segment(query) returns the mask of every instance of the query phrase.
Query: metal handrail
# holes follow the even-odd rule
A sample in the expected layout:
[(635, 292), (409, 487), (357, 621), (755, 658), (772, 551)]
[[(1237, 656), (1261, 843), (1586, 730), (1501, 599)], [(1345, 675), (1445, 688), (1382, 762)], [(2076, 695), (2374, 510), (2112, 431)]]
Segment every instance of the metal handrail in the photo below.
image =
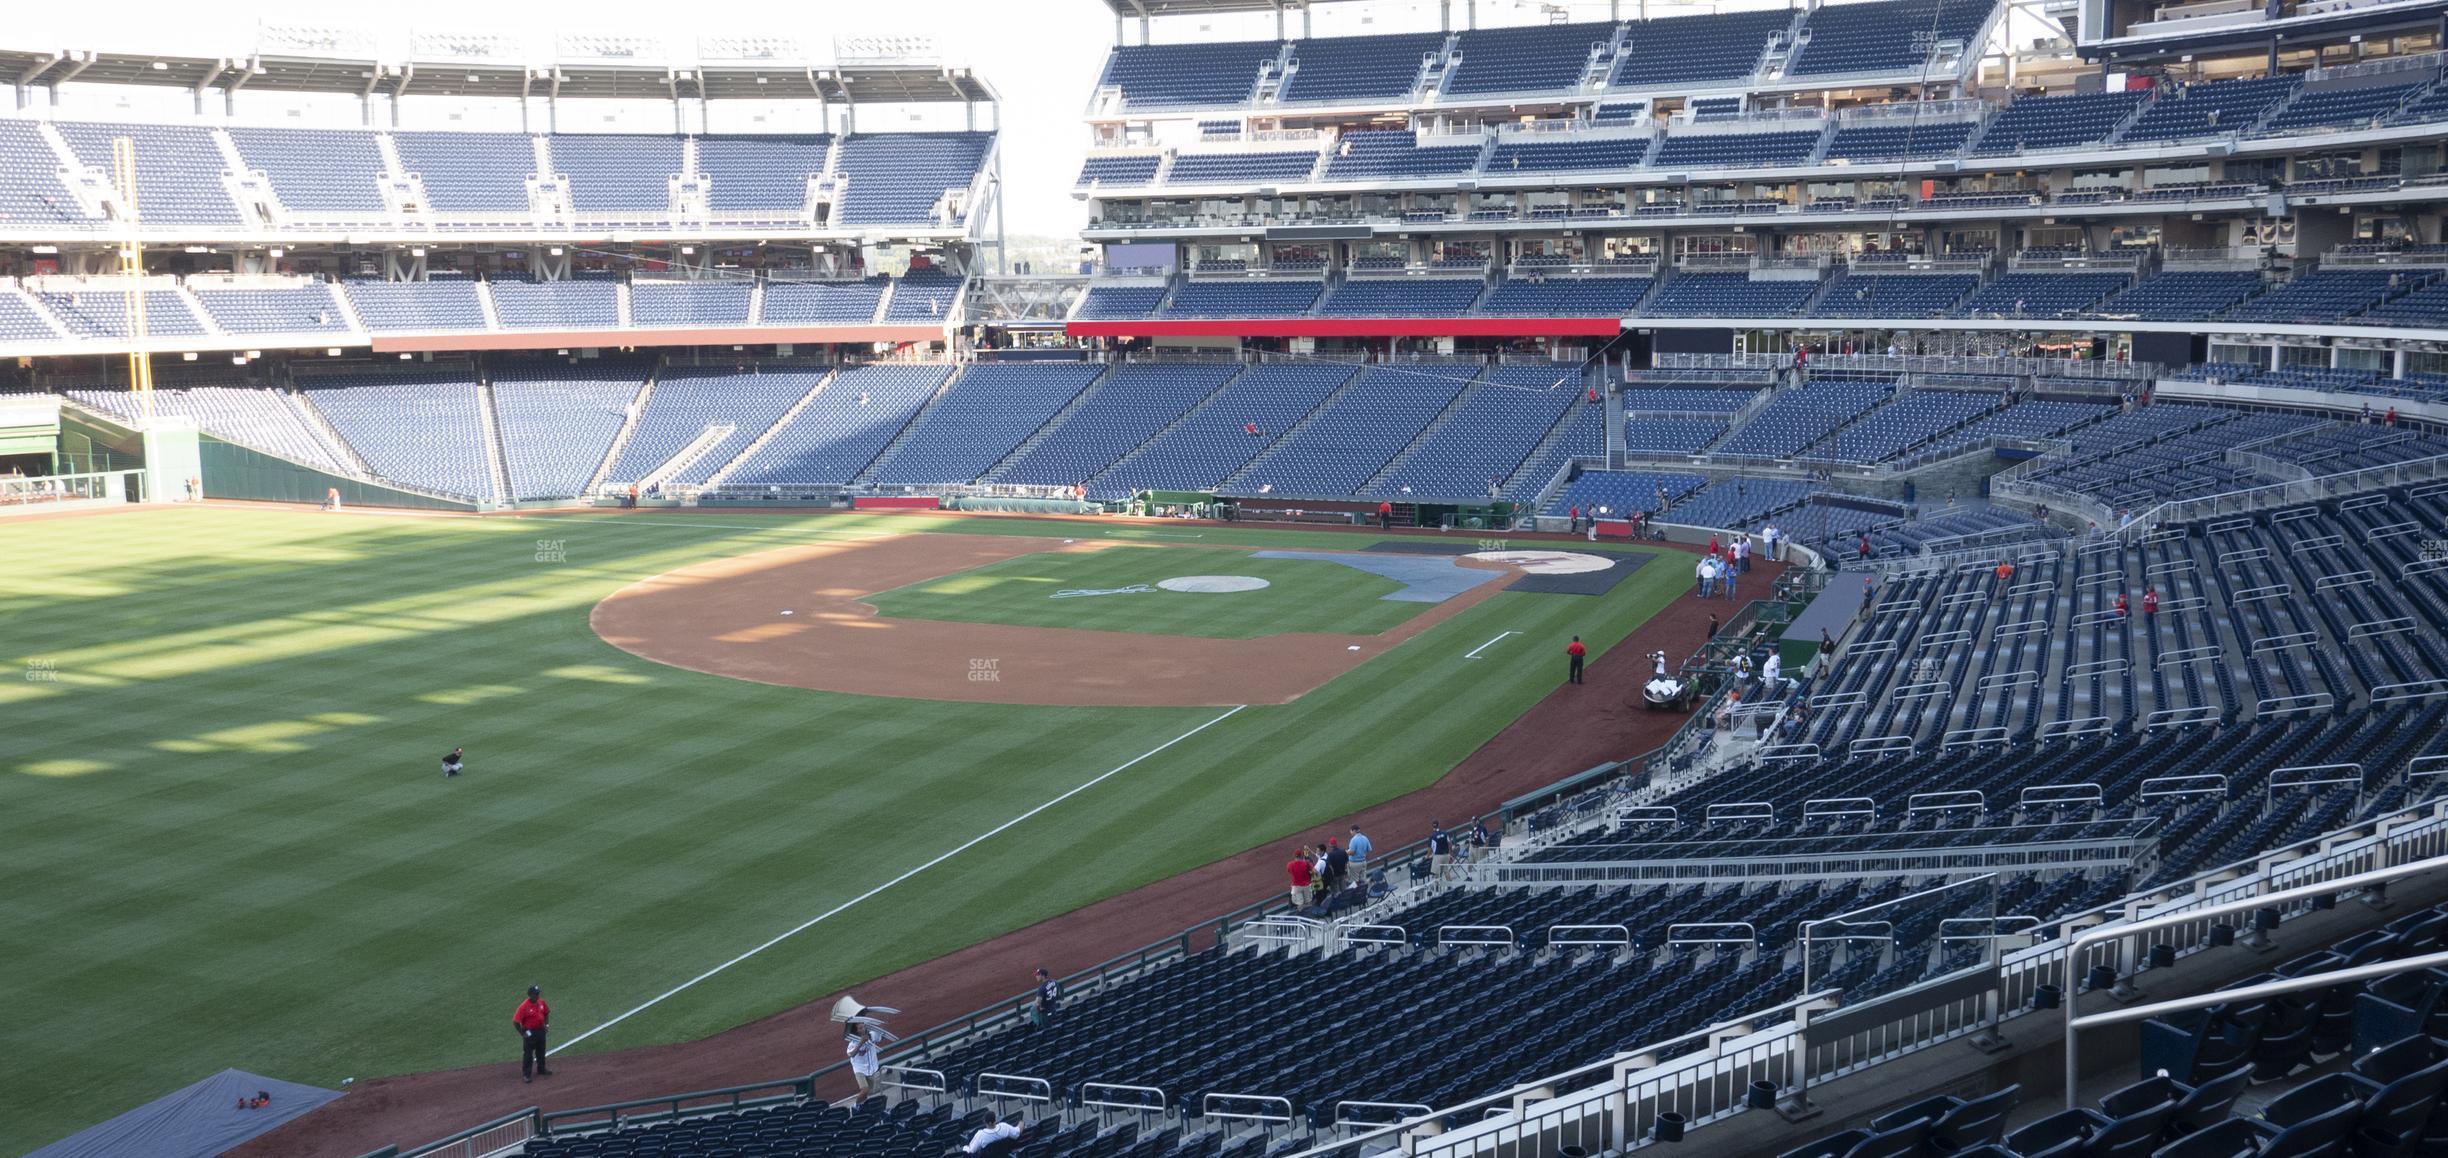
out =
[[(2341, 878), (2254, 895), (2134, 921), (2130, 920), (2098, 926), (2067, 937), (2062, 954), (2062, 977), (2073, 980), (2083, 952), (2089, 946), (2112, 940), (2133, 941), (2142, 934), (2232, 913), (2255, 910), (2294, 901), (2358, 890), (2424, 873), (2448, 869), (2448, 856), (2437, 856), (2405, 864), (2376, 869)], [(2064, 1004), (2065, 1099), (2068, 1110), (2076, 1107), (2079, 1085), (2078, 1002), (2069, 995)], [(2126, 1019), (2115, 1014), (2147, 1013), (2156, 1007), (2137, 1007), (2094, 1016), (2101, 1022)], [(2391, 962), (2383, 973), (2421, 967), (2407, 962)], [(2221, 1000), (2234, 1000), (2239, 991), (2229, 991)], [(2342, 974), (2328, 984), (2349, 979)], [(2448, 961), (2448, 954), (2436, 954), (2444, 961)], [(2375, 974), (2357, 973), (2357, 977)]]

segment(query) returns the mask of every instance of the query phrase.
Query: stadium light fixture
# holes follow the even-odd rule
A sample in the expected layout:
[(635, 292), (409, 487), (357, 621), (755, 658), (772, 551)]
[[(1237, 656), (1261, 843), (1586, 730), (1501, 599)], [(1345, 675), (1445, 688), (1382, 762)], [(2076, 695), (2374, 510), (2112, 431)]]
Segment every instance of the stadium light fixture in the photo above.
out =
[(182, 355), (182, 361), (192, 362), (198, 360), (198, 355), (194, 352), (187, 352)]
[(166, 71), (170, 68), (167, 62), (156, 60), (151, 63), (151, 69), (155, 71)]
[(326, 350), (327, 356), (334, 357), (341, 356), (342, 350), (337, 347), (331, 347)]
[(39, 255), (56, 255), (59, 251), (57, 245), (36, 245), (31, 248), (31, 253)]

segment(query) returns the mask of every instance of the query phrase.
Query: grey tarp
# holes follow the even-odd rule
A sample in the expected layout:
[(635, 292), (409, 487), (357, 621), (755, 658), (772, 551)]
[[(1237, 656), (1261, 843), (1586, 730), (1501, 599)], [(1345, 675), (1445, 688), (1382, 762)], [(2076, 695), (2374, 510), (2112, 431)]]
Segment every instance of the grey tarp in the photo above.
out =
[[(228, 1069), (32, 1152), (25, 1158), (210, 1158), (341, 1096), (338, 1092)], [(261, 1091), (270, 1093), (270, 1103), (262, 1109), (236, 1109), (239, 1097), (252, 1098)]]

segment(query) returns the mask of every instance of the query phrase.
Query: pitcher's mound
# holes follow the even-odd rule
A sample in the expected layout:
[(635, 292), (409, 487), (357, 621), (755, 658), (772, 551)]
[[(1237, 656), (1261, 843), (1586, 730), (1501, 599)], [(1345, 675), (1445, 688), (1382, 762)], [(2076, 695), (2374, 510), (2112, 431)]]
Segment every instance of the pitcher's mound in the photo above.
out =
[(1250, 576), (1216, 575), (1200, 575), (1170, 578), (1158, 581), (1157, 586), (1167, 591), (1194, 593), (1227, 593), (1253, 591), (1270, 587), (1267, 579)]

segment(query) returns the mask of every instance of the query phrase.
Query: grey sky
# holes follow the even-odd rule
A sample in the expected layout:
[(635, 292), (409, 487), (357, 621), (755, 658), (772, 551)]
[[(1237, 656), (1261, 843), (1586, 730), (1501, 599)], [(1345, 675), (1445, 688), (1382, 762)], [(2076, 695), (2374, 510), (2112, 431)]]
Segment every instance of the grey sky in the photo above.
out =
[[(253, 46), (258, 22), (369, 28), (385, 46), (405, 46), (408, 29), (512, 33), (549, 47), (554, 32), (654, 35), (685, 45), (702, 36), (757, 34), (795, 37), (824, 58), (834, 37), (895, 34), (935, 36), (946, 63), (973, 67), (1002, 94), (1005, 195), (1011, 233), (1072, 236), (1085, 220), (1085, 207), (1069, 194), (1088, 140), (1080, 119), (1115, 30), (1110, 11), (1098, 0), (798, 0), (690, 0), (686, 27), (671, 26), (672, 5), (646, 0), (422, 0), (414, 6), (335, 6), (324, 0), (126, 0), (114, 5), (33, 5), (11, 15), (5, 41), (28, 47), (105, 47), (125, 51), (244, 56)], [(1311, 19), (1316, 36), (1433, 29), (1439, 20), (1435, 0), (1321, 5)], [(1157, 42), (1271, 37), (1273, 18), (1262, 15), (1158, 22)], [(1576, 19), (1604, 19), (1605, 0), (1542, 4), (1526, 0), (1476, 0), (1481, 26), (1543, 22), (1557, 9)], [(95, 94), (86, 112), (174, 116), (191, 111), (183, 93)], [(349, 123), (354, 107), (346, 101), (307, 111), (241, 106), (240, 115)], [(565, 127), (660, 129), (649, 110), (637, 109)], [(708, 126), (717, 129), (798, 128), (778, 116), (769, 120)], [(862, 129), (922, 126), (905, 119), (861, 122)], [(471, 114), (466, 127), (500, 127)]]

